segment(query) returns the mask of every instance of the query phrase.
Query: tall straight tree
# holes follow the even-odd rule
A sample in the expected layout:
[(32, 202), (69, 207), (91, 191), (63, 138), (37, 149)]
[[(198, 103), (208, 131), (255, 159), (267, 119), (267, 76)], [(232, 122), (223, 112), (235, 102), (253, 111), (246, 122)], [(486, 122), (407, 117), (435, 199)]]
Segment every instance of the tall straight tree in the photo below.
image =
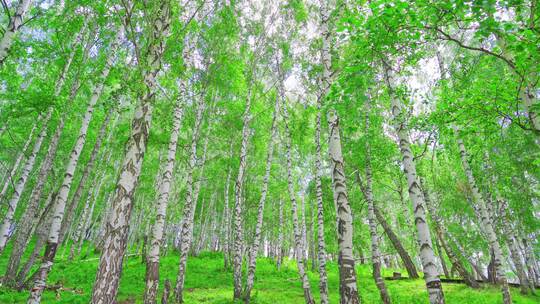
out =
[(51, 117), (52, 111), (48, 111), (45, 117), (42, 129), (35, 142), (32, 150), (22, 170), (21, 174), (16, 183), (14, 191), (8, 204), (8, 209), (1, 226), (0, 227), (0, 254), (4, 251), (9, 235), (14, 216), (23, 191), (32, 171), (42, 144), (47, 134), (47, 124)]
[(500, 284), (504, 304), (511, 304), (512, 300), (507, 278), (502, 264), (503, 262), (503, 254), (495, 231), (493, 225), (493, 221), (488, 213), (485, 200), (477, 186), (476, 181), (469, 163), (469, 160), (466, 148), (457, 128), (456, 127), (455, 132), (457, 136), (457, 141), (459, 149), (462, 166), (465, 172), (475, 206), (478, 211), (477, 215), (483, 231), (493, 253), (494, 263), (498, 284)]
[(398, 143), (402, 158), (403, 170), (407, 178), (408, 190), (409, 196), (413, 206), (414, 218), (417, 234), (417, 238), (420, 251), (420, 256), (423, 268), (425, 281), (431, 304), (441, 304), (445, 302), (442, 285), (439, 276), (436, 264), (436, 260), (432, 244), (430, 230), (427, 222), (425, 206), (425, 200), (420, 189), (418, 177), (416, 171), (416, 163), (412, 152), (405, 115), (402, 110), (403, 106), (398, 98), (395, 94), (392, 81), (390, 74), (390, 67), (387, 63), (383, 63), (384, 67), (384, 77), (391, 100), (391, 110), (395, 131), (398, 138)]
[(256, 260), (260, 245), (264, 214), (264, 209), (266, 201), (273, 157), (274, 147), (274, 143), (277, 131), (277, 120), (280, 108), (280, 96), (276, 94), (276, 99), (273, 112), (270, 138), (268, 144), (265, 171), (261, 188), (261, 193), (257, 213), (257, 219), (254, 238), (248, 259), (246, 285), (244, 295), (244, 299), (245, 303), (250, 303), (251, 291), (253, 287), (256, 267)]
[(371, 240), (371, 251), (373, 270), (373, 277), (380, 294), (382, 302), (386, 304), (392, 303), (381, 273), (381, 257), (379, 245), (379, 240), (377, 230), (377, 222), (374, 209), (375, 209), (375, 203), (373, 195), (371, 159), (370, 130), (371, 101), (369, 95), (365, 107), (365, 127), (367, 139), (366, 138), (365, 167), (366, 180), (365, 191), (365, 195), (368, 206), (368, 221)]
[(107, 61), (95, 86), (94, 87), (82, 121), (77, 139), (71, 151), (66, 167), (63, 180), (54, 204), (50, 229), (43, 259), (29, 297), (28, 303), (40, 303), (42, 294), (46, 284), (46, 280), (54, 261), (60, 239), (61, 227), (66, 204), (74, 177), (78, 162), (86, 141), (88, 130), (94, 111), (95, 106), (101, 95), (107, 78), (114, 61), (114, 57), (118, 44), (118, 39), (115, 39), (111, 44)]
[[(353, 236), (352, 211), (349, 203), (346, 185), (346, 178), (342, 153), (339, 123), (339, 116), (332, 108), (327, 115), (329, 134), (328, 146), (330, 159), (334, 202), (337, 207), (336, 213), (337, 217), (338, 247), (339, 248), (338, 259), (340, 278), (340, 304), (351, 304), (360, 303), (358, 292), (355, 265), (355, 261), (353, 253)], [(322, 66), (321, 85), (322, 91), (320, 95), (321, 100), (325, 98), (331, 86), (332, 78), (331, 66), (332, 62), (330, 50), (330, 33), (328, 29), (330, 14), (327, 1), (320, 1), (321, 21), (323, 25), (321, 34), (323, 38), (323, 42), (321, 50), (321, 60)]]
[(178, 139), (184, 111), (185, 88), (181, 82), (180, 89), (180, 93), (174, 111), (173, 122), (167, 155), (161, 179), (157, 201), (157, 207), (156, 220), (152, 229), (150, 243), (150, 249), (148, 253), (146, 265), (146, 281), (145, 298), (144, 302), (148, 304), (156, 303), (157, 292), (159, 285), (159, 269), (160, 249), (163, 244), (163, 238), (164, 234), (166, 213), (176, 155)]
[(130, 135), (125, 147), (124, 159), (117, 184), (112, 206), (111, 214), (108, 218), (105, 230), (103, 251), (101, 255), (98, 269), (93, 289), (91, 303), (96, 304), (107, 304), (115, 302), (121, 273), (124, 254), (126, 249), (129, 226), (134, 200), (134, 194), (139, 178), (148, 140), (152, 115), (152, 109), (157, 87), (157, 76), (162, 66), (162, 57), (165, 47), (165, 38), (168, 34), (170, 23), (170, 0), (161, 0), (154, 2), (155, 13), (150, 29), (150, 34), (147, 51), (142, 70), (145, 89), (140, 98), (132, 120)]
[(193, 235), (193, 223), (198, 196), (200, 182), (194, 183), (194, 175), (197, 164), (197, 147), (199, 140), (204, 111), (206, 106), (202, 97), (198, 97), (196, 104), (196, 113), (194, 126), (192, 130), (192, 135), (191, 139), (190, 152), (187, 169), (186, 194), (186, 201), (184, 206), (182, 223), (181, 228), (180, 257), (177, 278), (174, 292), (175, 300), (181, 304), (183, 301), (183, 294), (188, 253), (191, 246)]
[(251, 109), (252, 97), (252, 89), (254, 80), (252, 79), (250, 83), (246, 98), (246, 104), (243, 116), (243, 124), (241, 136), (241, 142), (239, 158), (239, 166), (234, 188), (235, 192), (235, 202), (233, 210), (233, 253), (233, 271), (234, 291), (233, 295), (234, 299), (240, 299), (242, 295), (242, 274), (243, 252), (243, 244), (242, 221), (241, 215), (243, 202), (242, 203), (246, 168), (247, 168), (247, 156), (250, 134)]
[(291, 205), (293, 227), (294, 249), (294, 253), (296, 260), (299, 274), (304, 294), (305, 304), (314, 304), (315, 302), (311, 292), (310, 282), (309, 282), (306, 271), (306, 266), (303, 258), (302, 237), (298, 217), (298, 206), (296, 198), (296, 193), (294, 190), (294, 181), (292, 173), (291, 137), (289, 125), (289, 118), (287, 106), (282, 86), (280, 84), (280, 93), (282, 100), (282, 108), (284, 125), (285, 139), (286, 168), (287, 174), (288, 192)]

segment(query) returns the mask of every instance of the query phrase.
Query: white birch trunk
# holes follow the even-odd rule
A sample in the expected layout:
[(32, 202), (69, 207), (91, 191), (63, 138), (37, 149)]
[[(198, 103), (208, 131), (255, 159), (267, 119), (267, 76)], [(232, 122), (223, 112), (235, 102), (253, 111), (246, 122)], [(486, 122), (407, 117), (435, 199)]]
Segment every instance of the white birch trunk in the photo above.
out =
[(285, 100), (282, 100), (283, 116), (285, 129), (286, 153), (287, 170), (288, 192), (291, 201), (292, 213), (293, 228), (294, 240), (294, 251), (297, 262), (298, 270), (304, 294), (305, 304), (314, 304), (315, 302), (311, 293), (310, 283), (307, 276), (303, 259), (301, 242), (302, 244), (302, 237), (298, 219), (298, 208), (296, 198), (296, 194), (294, 190), (294, 181), (292, 173), (291, 139), (291, 136), (288, 123), (289, 118), (288, 114), (287, 105), (285, 104)]
[(100, 76), (98, 83), (94, 88), (79, 130), (78, 136), (69, 158), (63, 180), (54, 204), (51, 226), (43, 259), (40, 269), (27, 303), (40, 303), (42, 294), (45, 288), (46, 280), (54, 261), (60, 238), (61, 226), (64, 215), (65, 208), (79, 159), (82, 151), (85, 144), (89, 125), (93, 115), (95, 106), (103, 90), (105, 81), (107, 78), (112, 65), (114, 61), (114, 55), (118, 44), (116, 40), (112, 45), (106, 65)]
[(384, 68), (386, 84), (390, 92), (391, 104), (391, 110), (394, 122), (395, 131), (399, 141), (398, 143), (402, 156), (403, 170), (407, 178), (408, 190), (410, 199), (413, 205), (414, 218), (417, 234), (420, 256), (424, 273), (424, 277), (431, 304), (440, 304), (445, 303), (443, 290), (438, 271), (429, 228), (426, 217), (425, 202), (419, 184), (414, 157), (410, 147), (410, 141), (404, 115), (400, 101), (394, 94), (390, 74), (390, 67), (385, 64)]
[(109, 304), (115, 302), (122, 269), (123, 259), (127, 244), (130, 217), (134, 202), (134, 193), (137, 186), (148, 141), (152, 114), (152, 103), (154, 99), (157, 85), (156, 80), (157, 75), (161, 69), (161, 61), (165, 46), (165, 38), (168, 34), (170, 23), (170, 12), (169, 1), (160, 1), (157, 5), (156, 16), (153, 22), (150, 43), (146, 60), (146, 69), (144, 73), (144, 80), (146, 91), (140, 100), (132, 121), (131, 133), (126, 144), (124, 158), (111, 208), (111, 214), (106, 223), (103, 249), (93, 289), (91, 303), (96, 304)]
[(14, 39), (19, 29), (23, 24), (23, 19), (29, 8), (32, 1), (30, 0), (20, 0), (17, 7), (15, 14), (12, 16), (8, 26), (3, 36), (0, 40), (0, 65), (2, 65), (8, 55), (9, 50)]
[(195, 213), (198, 193), (197, 186), (200, 182), (194, 185), (194, 173), (197, 162), (197, 143), (198, 143), (205, 105), (203, 100), (199, 97), (197, 104), (195, 124), (193, 128), (190, 151), (191, 150), (187, 171), (187, 185), (186, 202), (184, 206), (181, 233), (180, 255), (179, 268), (174, 293), (176, 301), (182, 304), (183, 300), (183, 293), (187, 261), (187, 257), (192, 242), (193, 232), (193, 220)]
[(243, 250), (243, 242), (242, 221), (241, 217), (242, 213), (243, 197), (243, 188), (245, 177), (245, 173), (247, 166), (247, 152), (248, 148), (250, 131), (251, 109), (252, 96), (251, 95), (251, 87), (254, 83), (251, 83), (246, 100), (246, 105), (243, 117), (243, 121), (242, 138), (239, 159), (239, 167), (237, 177), (235, 184), (235, 201), (232, 218), (233, 222), (233, 274), (234, 288), (233, 299), (240, 299), (242, 295), (242, 272)]
[(37, 155), (39, 152), (44, 139), (47, 133), (48, 123), (52, 114), (52, 109), (50, 109), (45, 116), (42, 129), (35, 142), (32, 151), (27, 160), (23, 168), (20, 176), (16, 183), (15, 188), (7, 207), (8, 208), (0, 229), (0, 254), (4, 251), (9, 236), (10, 230), (18, 203), (19, 203), (21, 195), (29, 178), (36, 160)]
[(146, 273), (146, 286), (144, 300), (146, 304), (156, 303), (157, 293), (159, 286), (159, 269), (160, 249), (163, 244), (164, 231), (166, 214), (174, 167), (175, 163), (177, 146), (180, 129), (184, 112), (184, 107), (183, 105), (185, 96), (183, 88), (181, 88), (182, 91), (174, 111), (173, 123), (165, 166), (161, 179), (157, 201), (156, 212), (156, 220), (152, 229), (150, 241), (150, 249), (147, 256)]
[(66, 231), (70, 228), (73, 217), (83, 193), (84, 187), (86, 186), (86, 182), (89, 176), (92, 171), (104, 138), (106, 131), (108, 125), (114, 108), (110, 108), (107, 112), (106, 116), (98, 132), (98, 136), (95, 143), (91, 153), (90, 158), (87, 163), (84, 169), (78, 186), (70, 202), (67, 206), (66, 214), (65, 214), (60, 231), (58, 244), (62, 244), (65, 237)]
[(503, 257), (502, 251), (488, 214), (484, 198), (477, 187), (475, 178), (470, 167), (468, 156), (465, 146), (461, 138), (458, 136), (457, 140), (460, 152), (461, 161), (472, 193), (472, 197), (479, 212), (479, 221), (489, 244), (494, 253), (494, 264), (497, 274), (498, 283), (500, 284), (503, 297), (503, 302), (506, 304), (511, 304), (512, 301), (507, 279), (502, 263)]
[(19, 153), (13, 166), (7, 177), (3, 187), (0, 193), (0, 202), (4, 197), (8, 189), (9, 185), (13, 184), (13, 181), (18, 170), (20, 163), (24, 157), (26, 153), (28, 148), (31, 143), (38, 125), (43, 118), (40, 113), (37, 121), (34, 124), (22, 149)]
[(380, 296), (383, 303), (387, 304), (391, 303), (391, 300), (383, 278), (381, 272), (381, 256), (379, 246), (379, 241), (377, 229), (377, 220), (375, 214), (375, 202), (373, 197), (372, 184), (371, 154), (370, 135), (370, 121), (371, 105), (369, 97), (366, 103), (365, 123), (366, 143), (365, 167), (366, 177), (365, 194), (368, 206), (368, 222), (371, 241), (371, 250), (373, 269), (373, 276), (376, 285), (379, 290)]
[(222, 243), (224, 258), (224, 269), (228, 269), (229, 265), (230, 255), (230, 221), (229, 198), (229, 194), (231, 175), (231, 168), (229, 168), (227, 175), (224, 194), (224, 200), (223, 223), (223, 245)]
[(266, 161), (265, 174), (263, 178), (263, 181), (257, 214), (257, 219), (254, 239), (249, 256), (248, 267), (248, 271), (244, 296), (245, 304), (250, 302), (251, 291), (253, 287), (256, 267), (256, 258), (259, 250), (264, 214), (264, 209), (266, 201), (273, 157), (274, 147), (274, 143), (277, 131), (277, 118), (280, 110), (279, 103), (280, 97), (276, 97), (270, 134), (270, 138), (268, 144), (267, 157)]

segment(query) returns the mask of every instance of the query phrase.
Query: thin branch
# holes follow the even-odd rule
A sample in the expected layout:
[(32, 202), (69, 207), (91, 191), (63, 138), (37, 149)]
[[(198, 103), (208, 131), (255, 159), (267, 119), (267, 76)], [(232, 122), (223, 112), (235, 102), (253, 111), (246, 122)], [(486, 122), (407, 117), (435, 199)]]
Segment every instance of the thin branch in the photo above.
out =
[(515, 65), (511, 60), (507, 58), (502, 55), (481, 47), (476, 47), (464, 44), (462, 41), (453, 37), (449, 34), (443, 31), (437, 27), (425, 26), (425, 28), (430, 30), (434, 30), (444, 36), (442, 39), (454, 42), (459, 46), (463, 48), (484, 53), (502, 60), (522, 79), (524, 79), (523, 75), (518, 71)]

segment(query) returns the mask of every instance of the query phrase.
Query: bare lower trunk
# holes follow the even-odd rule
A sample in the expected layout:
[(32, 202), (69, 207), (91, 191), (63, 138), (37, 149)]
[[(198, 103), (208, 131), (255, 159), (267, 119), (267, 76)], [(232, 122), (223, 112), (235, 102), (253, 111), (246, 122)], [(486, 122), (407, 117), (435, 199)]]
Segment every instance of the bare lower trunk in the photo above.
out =
[(48, 123), (52, 114), (52, 108), (48, 110), (48, 111), (44, 119), (42, 129), (35, 142), (32, 151), (27, 160), (17, 181), (12, 195), (7, 207), (8, 208), (1, 226), (0, 229), (0, 254), (4, 251), (8, 239), (10, 235), (10, 231), (13, 221), (16, 209), (23, 191), (32, 171), (38, 154), (41, 148), (43, 141), (47, 134)]
[(98, 136), (95, 143), (91, 153), (90, 158), (87, 163), (83, 172), (77, 188), (74, 195), (70, 202), (67, 206), (67, 210), (60, 230), (59, 238), (59, 242), (61, 245), (65, 237), (67, 231), (71, 225), (72, 219), (76, 210), (83, 193), (83, 189), (85, 188), (87, 180), (89, 177), (92, 171), (100, 149), (103, 140), (106, 132), (107, 126), (110, 120), (110, 117), (113, 111), (113, 108), (109, 109), (103, 122), (98, 133)]
[(187, 258), (192, 241), (193, 235), (193, 223), (197, 201), (197, 185), (194, 185), (193, 177), (196, 165), (197, 155), (197, 145), (199, 138), (200, 131), (205, 105), (201, 97), (197, 102), (196, 118), (191, 141), (191, 152), (188, 164), (187, 173), (186, 192), (186, 202), (184, 206), (181, 232), (180, 257), (177, 279), (174, 292), (176, 301), (179, 303), (183, 303), (183, 296), (185, 276), (187, 262)]
[[(444, 224), (441, 217), (438, 214), (436, 206), (434, 201), (432, 201), (426, 185), (422, 178), (420, 180), (421, 186), (425, 200), (427, 208), (435, 226), (436, 236), (443, 248), (451, 262), (453, 269), (457, 271), (459, 275), (463, 278), (465, 284), (472, 288), (479, 288), (480, 286), (478, 282), (474, 278), (466, 269), (463, 264), (459, 258), (455, 253), (452, 247), (447, 243), (446, 238), (446, 229), (444, 228)], [(441, 260), (442, 258), (442, 251), (441, 254)]]
[(336, 112), (332, 110), (328, 112), (329, 140), (329, 154), (331, 162), (331, 169), (334, 201), (337, 205), (338, 233), (338, 246), (339, 250), (338, 261), (340, 277), (340, 304), (351, 304), (360, 303), (358, 293), (355, 266), (355, 261), (353, 253), (353, 238), (352, 211), (349, 204), (346, 186), (346, 179), (343, 160), (339, 127), (339, 118)]
[(168, 1), (160, 1), (152, 27), (152, 37), (148, 50), (148, 55), (145, 59), (148, 66), (144, 74), (144, 81), (146, 89), (134, 114), (131, 127), (131, 133), (125, 147), (124, 158), (118, 181), (114, 198), (112, 202), (111, 213), (107, 221), (102, 252), (96, 277), (93, 288), (91, 304), (107, 304), (115, 302), (122, 270), (124, 254), (126, 249), (130, 218), (134, 200), (133, 196), (137, 186), (147, 145), (152, 115), (152, 105), (156, 89), (156, 77), (161, 68), (161, 58), (165, 48), (164, 39), (168, 34), (170, 22), (170, 10)]
[[(381, 259), (379, 245), (379, 240), (377, 230), (377, 223), (374, 208), (375, 210), (375, 202), (373, 198), (372, 185), (371, 153), (371, 148), (368, 135), (368, 139), (366, 142), (366, 152), (365, 165), (366, 179), (365, 194), (368, 206), (368, 221), (371, 240), (371, 251), (373, 270), (373, 277), (380, 294), (381, 299), (383, 303), (387, 304), (391, 303), (391, 300), (383, 278), (381, 272)], [(365, 125), (366, 133), (369, 134), (370, 126), (370, 101), (369, 98), (366, 103)]]
[(271, 169), (273, 157), (274, 141), (276, 136), (277, 126), (277, 117), (279, 113), (279, 103), (280, 97), (276, 97), (269, 142), (268, 143), (268, 147), (265, 171), (265, 173), (261, 190), (261, 195), (258, 208), (254, 239), (249, 256), (248, 267), (245, 291), (244, 290), (245, 303), (249, 303), (252, 289), (254, 284), (255, 271), (256, 267), (256, 260), (260, 244), (262, 225), (263, 225), (264, 209), (265, 206)]
[(425, 201), (418, 183), (418, 179), (414, 157), (410, 147), (410, 141), (407, 127), (401, 103), (394, 94), (390, 77), (390, 67), (385, 65), (385, 78), (391, 97), (391, 110), (394, 122), (395, 131), (399, 141), (399, 146), (402, 156), (403, 170), (407, 178), (408, 190), (410, 199), (413, 205), (414, 217), (420, 256), (423, 268), (424, 277), (431, 304), (441, 304), (445, 302), (442, 286), (436, 264), (436, 260), (432, 245), (431, 236), (426, 217)]
[[(144, 300), (146, 304), (156, 303), (157, 299), (157, 293), (159, 286), (159, 271), (160, 249), (163, 245), (163, 241), (166, 213), (168, 203), (171, 184), (176, 155), (177, 146), (180, 129), (183, 116), (183, 100), (178, 100), (174, 112), (173, 125), (169, 142), (167, 157), (160, 183), (156, 209), (156, 220), (153, 227), (150, 242), (150, 249), (147, 257), (146, 272), (146, 284)], [(185, 94), (182, 94), (180, 98), (185, 98)]]
[[(25, 281), (27, 276), (35, 262), (39, 256), (42, 249), (46, 242), (48, 234), (52, 220), (52, 211), (53, 203), (57, 194), (58, 193), (51, 191), (45, 204), (44, 209), (41, 215), (37, 224), (36, 239), (33, 250), (28, 259), (23, 266), (19, 272), (17, 273), (16, 282), (15, 284), (17, 289), (21, 289), (28, 285)], [(33, 283), (33, 280), (27, 283)]]
[(281, 268), (283, 257), (283, 227), (284, 223), (283, 210), (283, 202), (281, 198), (279, 201), (279, 211), (278, 219), (279, 223), (278, 227), (277, 246), (277, 254), (276, 265), (278, 270), (278, 272)]
[(229, 265), (230, 245), (230, 225), (229, 198), (229, 194), (231, 174), (231, 169), (229, 168), (227, 175), (224, 194), (224, 198), (223, 225), (223, 241), (222, 248), (223, 246), (224, 264), (224, 269), (228, 269)]
[(409, 277), (414, 279), (419, 278), (418, 271), (417, 273), (416, 267), (410, 256), (403, 246), (397, 235), (393, 231), (389, 224), (376, 206), (374, 206), (374, 213), (379, 223), (380, 223), (388, 237), (393, 246), (396, 250), (402, 261), (404, 266), (407, 271)]
[(0, 193), (0, 203), (1, 203), (10, 185), (14, 184), (14, 180), (16, 175), (19, 168), (20, 163), (26, 154), (28, 148), (31, 143), (38, 126), (38, 124), (43, 118), (41, 114), (40, 114), (37, 121), (34, 124), (22, 149), (19, 153), (14, 164), (13, 164), (12, 168), (7, 175), (4, 185)]
[(294, 250), (296, 258), (299, 275), (302, 282), (302, 286), (304, 293), (304, 297), (306, 304), (314, 304), (315, 302), (311, 293), (311, 287), (307, 276), (303, 259), (301, 233), (298, 221), (298, 210), (296, 198), (296, 194), (294, 190), (294, 181), (292, 173), (291, 139), (291, 136), (288, 124), (288, 119), (289, 121), (287, 106), (284, 99), (282, 100), (283, 106), (283, 116), (285, 128), (286, 152), (287, 171), (288, 193), (290, 198), (292, 210), (293, 231), (294, 235)]
[(503, 297), (503, 302), (506, 304), (512, 304), (511, 296), (505, 272), (503, 266), (502, 267), (503, 255), (496, 234), (494, 230), (487, 211), (484, 199), (476, 185), (476, 181), (471, 170), (466, 149), (462, 140), (458, 135), (458, 140), (457, 138), (463, 168), (467, 177), (467, 180), (471, 189), (473, 199), (475, 204), (479, 211), (481, 226), (494, 254), (494, 265), (496, 272), (499, 285), (500, 283)]
[[(497, 190), (496, 191), (497, 201), (499, 201), (501, 208), (503, 218), (502, 219), (502, 227), (503, 231), (507, 238), (507, 243), (512, 261), (516, 270), (517, 275), (520, 283), (520, 292), (525, 295), (529, 294), (529, 289), (534, 293), (534, 287), (529, 280), (526, 272), (524, 268), (520, 254), (519, 246), (517, 241), (515, 237), (516, 233), (512, 227), (509, 208), (508, 207), (508, 202), (502, 198), (500, 196)], [(496, 180), (494, 180), (494, 185), (496, 185)]]
[(233, 299), (240, 299), (242, 295), (242, 272), (243, 250), (243, 244), (242, 221), (241, 217), (242, 213), (243, 197), (243, 186), (245, 178), (245, 173), (247, 166), (247, 153), (249, 143), (251, 112), (251, 90), (250, 88), (246, 101), (246, 105), (243, 117), (243, 121), (242, 138), (239, 159), (240, 159), (237, 177), (235, 184), (235, 202), (233, 212), (233, 274), (234, 288)]

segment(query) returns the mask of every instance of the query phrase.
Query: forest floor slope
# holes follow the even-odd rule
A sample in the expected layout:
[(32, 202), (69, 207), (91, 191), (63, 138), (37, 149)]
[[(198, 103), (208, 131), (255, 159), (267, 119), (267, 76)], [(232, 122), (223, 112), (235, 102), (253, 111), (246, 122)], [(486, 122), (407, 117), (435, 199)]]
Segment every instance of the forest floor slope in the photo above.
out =
[[(185, 303), (209, 303), (220, 304), (231, 303), (233, 289), (232, 270), (223, 270), (223, 258), (221, 254), (205, 253), (197, 257), (190, 257), (187, 264)], [(91, 257), (86, 260), (68, 262), (63, 259), (55, 265), (49, 277), (49, 286), (64, 286), (59, 290), (48, 290), (44, 294), (42, 303), (88, 303), (89, 301), (98, 261), (97, 257)], [(295, 304), (304, 302), (303, 294), (294, 261), (285, 261), (281, 270), (277, 271), (274, 263), (268, 259), (258, 259), (257, 272), (252, 304)], [(140, 256), (130, 256), (125, 264), (118, 297), (119, 304), (134, 303), (142, 303), (144, 288), (145, 266), (141, 262)], [(444, 283), (444, 291), (448, 304), (491, 304), (502, 303), (500, 292), (496, 287), (485, 287), (480, 290), (473, 290), (462, 284), (450, 284)], [(393, 303), (427, 303), (428, 299), (423, 280), (410, 280), (386, 281)], [(357, 266), (360, 296), (363, 304), (380, 303), (378, 291), (372, 279), (370, 264)], [(178, 256), (170, 253), (161, 261), (161, 274), (162, 284), (165, 279), (170, 279), (173, 284), (177, 272)], [(338, 303), (338, 274), (337, 265), (331, 262), (328, 266), (329, 287), (331, 303)], [(15, 292), (2, 287), (0, 291), (0, 304), (25, 303), (28, 292)], [(521, 296), (518, 289), (512, 289), (514, 303), (523, 304), (540, 304), (540, 296)], [(318, 273), (310, 271), (309, 276), (315, 297), (318, 298)], [(5, 269), (6, 257), (1, 257), (0, 262), (0, 269)], [(385, 268), (384, 275), (390, 276), (392, 271)]]

